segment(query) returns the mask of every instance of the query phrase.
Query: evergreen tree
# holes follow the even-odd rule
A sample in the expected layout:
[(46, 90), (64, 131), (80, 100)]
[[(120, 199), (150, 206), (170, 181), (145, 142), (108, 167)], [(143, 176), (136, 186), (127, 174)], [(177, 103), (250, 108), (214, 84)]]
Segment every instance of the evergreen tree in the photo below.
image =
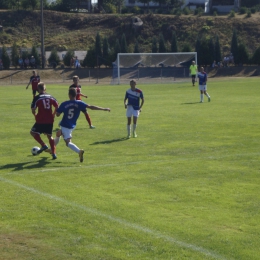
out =
[(7, 52), (7, 50), (5, 46), (3, 46), (2, 51), (2, 57), (1, 57), (3, 64), (3, 68), (8, 70), (10, 68), (10, 64), (11, 62), (9, 56)]
[(239, 55), (238, 50), (238, 42), (236, 29), (234, 29), (233, 32), (232, 40), (231, 45), (231, 52), (233, 55), (234, 59), (234, 63), (237, 64), (239, 63), (238, 58)]
[(154, 36), (152, 40), (152, 53), (157, 53), (158, 49), (157, 44), (157, 40), (155, 36)]
[(260, 65), (260, 47), (258, 47), (254, 53), (252, 58), (252, 62), (253, 64)]
[(140, 53), (139, 49), (139, 45), (137, 39), (135, 42), (134, 53)]
[(186, 43), (183, 45), (182, 52), (191, 52), (191, 46), (187, 43)]
[(221, 61), (222, 61), (221, 49), (220, 47), (219, 38), (217, 34), (215, 42), (215, 59), (217, 63)]
[(210, 65), (211, 64), (212, 64), (215, 59), (216, 61), (215, 52), (215, 45), (212, 38), (211, 37), (208, 43), (210, 45), (208, 46), (209, 50), (209, 58), (211, 61)]
[(74, 57), (74, 51), (70, 50), (69, 49), (63, 58), (63, 61), (64, 65), (70, 67), (71, 65), (71, 58)]
[(177, 41), (177, 39), (175, 31), (174, 30), (172, 34), (171, 47), (171, 52), (178, 52)]
[(159, 53), (166, 53), (167, 52), (165, 44), (165, 41), (162, 33), (161, 35), (160, 33), (159, 38)]
[(121, 40), (121, 53), (128, 53), (128, 50), (126, 40), (125, 34), (123, 33)]
[(249, 56), (246, 46), (242, 43), (238, 45), (238, 64), (244, 65), (242, 64), (248, 64), (249, 60)]
[(103, 43), (103, 63), (106, 67), (107, 66), (111, 65), (111, 63), (109, 59), (109, 46), (108, 39), (105, 37), (104, 36)]
[(101, 38), (99, 34), (99, 31), (96, 36), (95, 47), (95, 51), (97, 56), (102, 57), (102, 49), (101, 42)]
[(19, 54), (18, 47), (14, 41), (14, 43), (12, 47), (12, 53), (11, 58), (12, 64), (16, 69), (19, 65), (18, 61), (19, 59)]
[(58, 55), (57, 50), (55, 47), (51, 52), (49, 59), (48, 57), (48, 62), (51, 66), (52, 65), (53, 68), (57, 68), (55, 67), (60, 63), (60, 59)]
[(96, 66), (97, 62), (96, 51), (94, 47), (91, 47), (87, 52), (87, 53), (83, 61), (83, 67), (87, 67), (94, 68)]
[(34, 56), (35, 60), (35, 62), (36, 66), (40, 65), (40, 58), (36, 47), (34, 46), (33, 45), (31, 52), (31, 56)]
[(195, 46), (195, 50), (197, 53), (197, 62), (200, 66), (202, 63), (202, 59), (203, 51), (201, 49), (201, 43), (200, 36), (198, 36), (196, 42)]
[(121, 47), (118, 39), (117, 38), (114, 48), (114, 53), (115, 59), (113, 60), (116, 60), (118, 52), (119, 53), (121, 53)]

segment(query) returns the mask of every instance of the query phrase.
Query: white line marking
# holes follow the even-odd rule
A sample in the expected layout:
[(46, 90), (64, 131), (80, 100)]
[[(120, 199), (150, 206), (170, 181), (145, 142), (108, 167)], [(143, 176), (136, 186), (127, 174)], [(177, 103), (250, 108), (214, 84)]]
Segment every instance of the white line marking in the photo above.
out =
[(1, 177), (0, 178), (1, 181), (12, 185), (26, 190), (37, 194), (55, 201), (59, 201), (72, 207), (80, 209), (86, 212), (109, 220), (120, 224), (124, 226), (129, 227), (138, 231), (141, 231), (154, 237), (159, 238), (177, 245), (181, 247), (189, 249), (198, 252), (214, 259), (222, 260), (226, 260), (225, 258), (214, 252), (198, 246), (191, 244), (186, 243), (176, 239), (170, 236), (159, 233), (161, 232), (155, 231), (150, 229), (124, 220), (101, 212), (95, 209), (84, 206), (76, 203), (70, 202), (64, 199), (35, 189), (21, 184), (17, 182)]

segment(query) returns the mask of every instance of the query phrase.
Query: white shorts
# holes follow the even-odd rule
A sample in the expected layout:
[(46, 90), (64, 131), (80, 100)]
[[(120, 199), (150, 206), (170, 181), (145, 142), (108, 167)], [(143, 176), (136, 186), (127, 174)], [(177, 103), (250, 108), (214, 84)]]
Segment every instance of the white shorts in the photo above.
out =
[(140, 111), (139, 110), (135, 110), (134, 111), (133, 106), (129, 105), (127, 106), (126, 115), (128, 117), (130, 117), (134, 116), (135, 117), (139, 117)]
[(199, 90), (202, 91), (206, 91), (207, 89), (207, 85), (199, 85)]
[(75, 129), (71, 129), (67, 128), (61, 126), (61, 130), (64, 140), (71, 139), (72, 137), (72, 131)]

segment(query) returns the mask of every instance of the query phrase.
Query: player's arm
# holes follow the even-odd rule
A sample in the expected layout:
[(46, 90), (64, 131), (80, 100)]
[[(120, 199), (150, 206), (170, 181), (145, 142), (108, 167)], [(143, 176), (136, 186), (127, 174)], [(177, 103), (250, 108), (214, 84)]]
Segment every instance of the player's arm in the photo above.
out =
[(36, 108), (31, 108), (32, 113), (35, 117), (36, 113)]
[(31, 78), (26, 88), (27, 90), (31, 82)]
[(127, 102), (126, 104), (127, 97), (125, 97), (124, 101), (124, 105), (126, 109), (127, 107)]
[(139, 110), (141, 113), (141, 109), (144, 103), (144, 99), (145, 98), (141, 99), (140, 109)]
[(80, 96), (82, 96), (86, 98), (87, 98), (87, 96), (81, 93), (80, 92)]
[(110, 108), (105, 108), (97, 106), (91, 105), (89, 105), (86, 107), (92, 110), (101, 110), (110, 112)]

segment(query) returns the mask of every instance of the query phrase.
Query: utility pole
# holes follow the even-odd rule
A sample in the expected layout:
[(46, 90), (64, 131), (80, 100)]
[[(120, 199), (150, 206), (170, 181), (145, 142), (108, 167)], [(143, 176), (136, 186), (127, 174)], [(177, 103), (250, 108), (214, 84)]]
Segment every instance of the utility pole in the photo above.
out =
[(41, 51), (42, 65), (42, 69), (44, 69), (45, 65), (45, 55), (44, 40), (44, 27), (43, 12), (43, 0), (41, 0)]

